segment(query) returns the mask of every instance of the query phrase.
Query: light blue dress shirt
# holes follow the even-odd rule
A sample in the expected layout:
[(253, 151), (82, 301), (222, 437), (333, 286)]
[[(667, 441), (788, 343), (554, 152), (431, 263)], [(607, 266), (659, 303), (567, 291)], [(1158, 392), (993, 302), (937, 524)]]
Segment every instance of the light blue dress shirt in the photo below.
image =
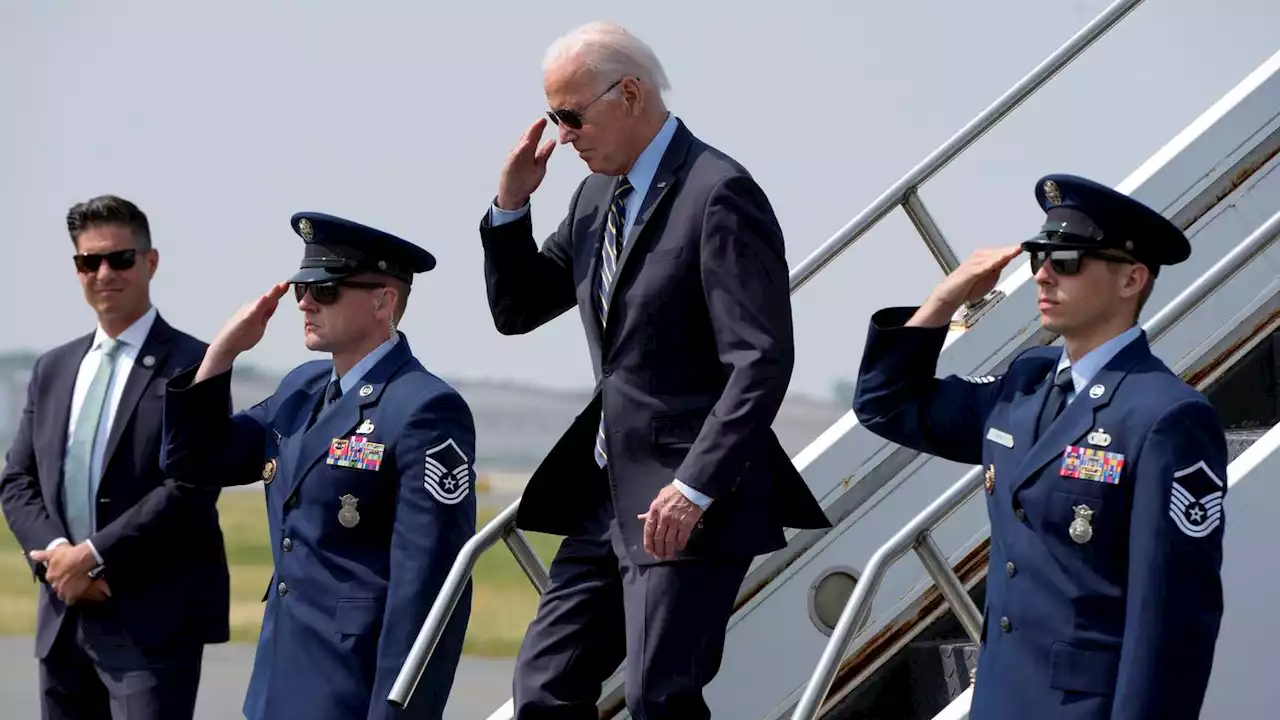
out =
[(1068, 404), (1085, 389), (1100, 370), (1124, 348), (1139, 337), (1142, 331), (1141, 326), (1135, 325), (1124, 332), (1112, 338), (1088, 353), (1073, 365), (1064, 348), (1054, 376), (1065, 367), (1070, 367), (1072, 374), (1072, 389), (1068, 394), (1067, 400)]
[[(389, 339), (378, 346), (349, 369), (347, 373), (341, 377), (339, 384), (344, 396), (351, 391), (354, 387), (372, 367), (386, 355), (399, 341), (399, 332), (395, 332)], [(336, 370), (331, 372), (331, 381), (337, 378)]]
[[(634, 188), (626, 203), (622, 238), (628, 237), (649, 190), (661, 160), (677, 128), (677, 118), (670, 113), (659, 131), (640, 155), (625, 176)], [(490, 209), (490, 226), (499, 226), (519, 219), (529, 212), (529, 204), (511, 212), (492, 205)], [(711, 498), (675, 478), (673, 483), (686, 497), (705, 510), (713, 502)]]

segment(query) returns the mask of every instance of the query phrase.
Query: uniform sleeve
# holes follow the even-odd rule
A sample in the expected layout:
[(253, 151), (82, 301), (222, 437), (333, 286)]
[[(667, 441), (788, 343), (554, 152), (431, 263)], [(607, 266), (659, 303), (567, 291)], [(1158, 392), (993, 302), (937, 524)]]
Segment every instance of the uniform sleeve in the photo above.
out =
[(889, 441), (932, 455), (967, 464), (982, 463), (982, 433), (989, 413), (1000, 393), (1003, 378), (989, 376), (964, 378), (953, 375), (942, 378), (935, 377), (938, 358), (946, 338), (947, 328), (905, 327), (905, 323), (916, 311), (915, 307), (884, 308), (872, 315), (852, 407), (860, 423), (873, 433)]
[[(46, 548), (54, 540), (66, 534), (60, 521), (53, 518), (48, 513), (39, 478), (35, 448), (34, 425), (42, 362), (37, 361), (29, 382), (27, 396), (17, 432), (7, 453), (3, 473), (0, 477), (0, 505), (8, 525), (24, 551)], [(26, 557), (36, 577), (40, 577), (38, 565)]]
[(231, 370), (193, 384), (198, 365), (176, 375), (168, 381), (165, 394), (161, 464), (166, 475), (178, 482), (196, 486), (221, 487), (250, 484), (261, 479), (261, 466), (270, 410), (270, 398), (243, 412), (231, 414)]
[(391, 539), (390, 574), (368, 720), (389, 720), (407, 717), (441, 718), (462, 651), (471, 603), (471, 584), (459, 600), (410, 701), (407, 714), (393, 709), (387, 701), (391, 686), (404, 663), (417, 634), (463, 545), (474, 535), (477, 507), (474, 488), (475, 431), (471, 411), (460, 396), (452, 392), (434, 396), (414, 413), (394, 450), (399, 485)]
[(1140, 451), (1136, 468), (1130, 531), (1129, 573), (1124, 636), (1112, 716), (1113, 720), (1151, 718), (1174, 720), (1198, 718), (1208, 681), (1223, 608), (1221, 571), (1225, 525), (1224, 501), (1227, 490), (1227, 442), (1219, 419), (1209, 402), (1197, 398), (1178, 404), (1157, 421)]

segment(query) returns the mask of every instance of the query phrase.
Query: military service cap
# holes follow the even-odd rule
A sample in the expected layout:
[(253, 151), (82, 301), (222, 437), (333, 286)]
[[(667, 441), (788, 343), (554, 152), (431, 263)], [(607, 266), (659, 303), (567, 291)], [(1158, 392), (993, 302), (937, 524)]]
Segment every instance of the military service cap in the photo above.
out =
[(414, 244), (388, 233), (342, 218), (318, 212), (299, 212), (291, 218), (291, 226), (306, 244), (299, 271), (288, 281), (292, 283), (316, 283), (339, 279), (363, 272), (385, 273), (410, 284), (415, 274), (430, 271), (437, 262), (432, 254)]
[(1154, 275), (1161, 266), (1178, 264), (1190, 257), (1190, 245), (1185, 235), (1172, 223), (1159, 213), (1127, 195), (1085, 178), (1066, 174), (1053, 174), (1039, 179), (1035, 191), (1037, 200), (1046, 213), (1046, 220), (1039, 235), (1021, 244), (1025, 250), (1116, 250), (1125, 252), (1137, 261), (1149, 267)]

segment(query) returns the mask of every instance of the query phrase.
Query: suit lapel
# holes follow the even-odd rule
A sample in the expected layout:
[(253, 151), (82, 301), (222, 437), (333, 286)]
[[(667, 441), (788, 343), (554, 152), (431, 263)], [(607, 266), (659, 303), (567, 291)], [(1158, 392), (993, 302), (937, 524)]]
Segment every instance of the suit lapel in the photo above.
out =
[(104, 468), (108, 466), (123, 432), (156, 371), (162, 367), (168, 353), (171, 329), (158, 314), (145, 340), (137, 353), (114, 415), (104, 453)]
[[(1048, 463), (1061, 457), (1066, 447), (1077, 443), (1093, 428), (1097, 426), (1097, 415), (1109, 404), (1121, 382), (1137, 362), (1150, 354), (1144, 334), (1123, 349), (1097, 373), (1086, 389), (1079, 393), (1028, 451), (1021, 463), (1013, 489), (1014, 493), (1028, 480), (1035, 475)], [(1029, 412), (1020, 408), (1015, 420), (1029, 439), (1034, 431), (1036, 418), (1046, 396), (1049, 382), (1044, 381), (1035, 396), (1038, 402), (1024, 403), (1031, 408)], [(1050, 372), (1056, 370), (1056, 362)]]
[(79, 366), (90, 347), (93, 337), (92, 333), (78, 340), (72, 350), (64, 355), (59, 366), (52, 372), (51, 391), (54, 452), (57, 459), (55, 475), (46, 480), (42, 477), (42, 489), (52, 497), (60, 499), (54, 504), (61, 509), (61, 489), (65, 480), (64, 475), (65, 454), (67, 446), (71, 409)]
[[(289, 497), (316, 463), (327, 457), (332, 440), (343, 438), (351, 434), (365, 415), (367, 408), (376, 405), (389, 380), (412, 356), (407, 339), (401, 335), (400, 341), (349, 391), (345, 392), (335, 404), (322, 412), (314, 425), (304, 433), (289, 439), (284, 450), (288, 466), (294, 469), (285, 480), (289, 483), (283, 497)], [(330, 376), (324, 375), (313, 390), (313, 398), (324, 391)]]
[[(645, 236), (644, 231), (647, 223), (661, 203), (678, 181), (677, 173), (684, 163), (687, 155), (691, 135), (681, 122), (677, 127), (655, 173), (632, 227), (626, 236), (625, 244), (619, 257), (613, 285), (615, 299), (620, 293), (625, 281), (625, 274), (628, 267), (628, 259), (638, 252), (637, 247)], [(615, 185), (611, 186), (609, 198), (612, 198)], [(610, 310), (615, 305), (611, 301)]]

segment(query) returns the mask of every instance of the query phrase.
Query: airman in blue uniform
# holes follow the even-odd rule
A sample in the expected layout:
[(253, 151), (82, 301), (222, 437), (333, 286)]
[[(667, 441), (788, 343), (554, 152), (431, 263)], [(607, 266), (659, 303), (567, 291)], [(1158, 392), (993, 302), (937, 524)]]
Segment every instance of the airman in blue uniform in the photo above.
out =
[[(1020, 246), (979, 251), (948, 276), (919, 307), (884, 308), (872, 316), (853, 407), (861, 423), (881, 437), (938, 457), (985, 466), (984, 488), (991, 526), (983, 637), (970, 714), (973, 719), (1174, 720), (1198, 718), (1210, 672), (1223, 606), (1221, 579), (1228, 446), (1220, 420), (1211, 404), (1153, 355), (1137, 319), (1160, 267), (1182, 262), (1191, 254), (1187, 238), (1161, 215), (1117, 191), (1077, 176), (1052, 175), (1039, 180), (1035, 193), (1047, 217), (1040, 233)], [(1024, 251), (1030, 255), (1043, 327), (1061, 336), (1063, 347), (1036, 347), (1020, 353), (1000, 375), (980, 377), (934, 376), (950, 318), (963, 302), (981, 297), (994, 287), (1004, 266)]]
[[(412, 277), (435, 267), (432, 254), (392, 235), (329, 215), (299, 212), (291, 223), (306, 245), (300, 271), (233, 315), (199, 364), (169, 381), (165, 410), (164, 466), (169, 474), (183, 483), (226, 486), (263, 481), (274, 568), (244, 711), (250, 720), (440, 718), (454, 677), (469, 616), (470, 591), (460, 600), (407, 710), (395, 710), (385, 698), (459, 550), (474, 533), (476, 516), (474, 485), (475, 430), (469, 407), (457, 392), (418, 363), (397, 324), (404, 313)], [(332, 359), (307, 362), (288, 373), (271, 397), (228, 418), (232, 361), (258, 343), (279, 300), (291, 284), (302, 314), (308, 349), (329, 353)]]

